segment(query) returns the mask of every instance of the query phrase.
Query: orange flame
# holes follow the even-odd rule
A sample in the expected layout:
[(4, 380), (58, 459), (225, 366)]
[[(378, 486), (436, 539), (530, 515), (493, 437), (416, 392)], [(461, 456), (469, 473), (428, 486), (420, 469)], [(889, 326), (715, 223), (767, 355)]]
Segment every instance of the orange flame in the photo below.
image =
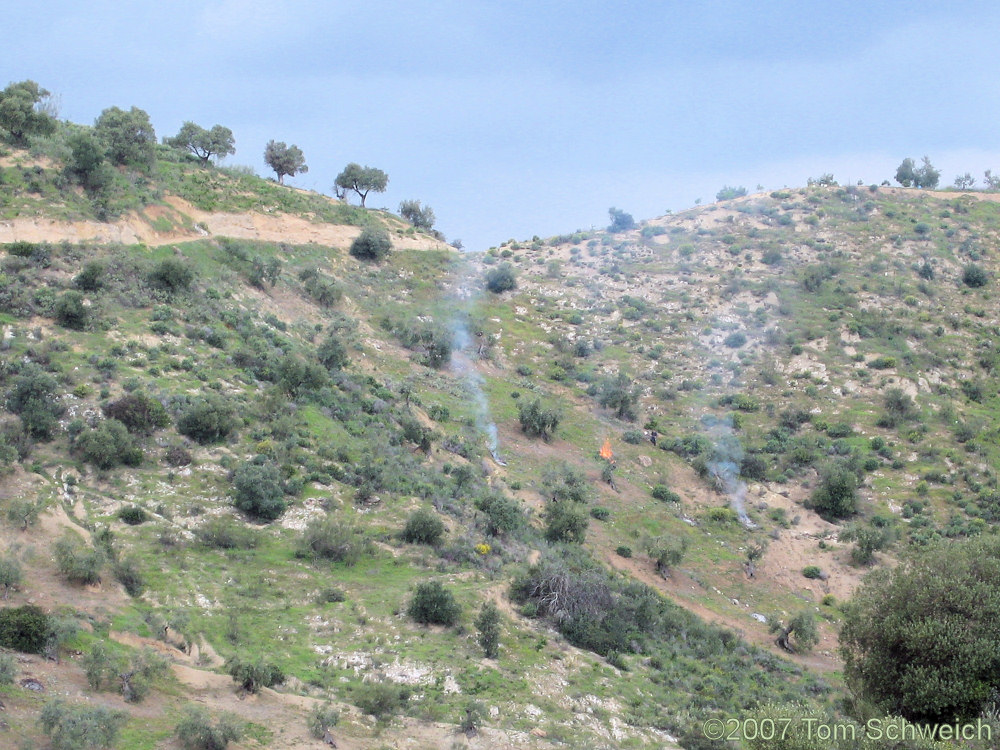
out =
[(611, 446), (609, 438), (605, 438), (605, 440), (599, 452), (600, 457), (604, 459), (609, 461), (613, 460), (614, 455)]

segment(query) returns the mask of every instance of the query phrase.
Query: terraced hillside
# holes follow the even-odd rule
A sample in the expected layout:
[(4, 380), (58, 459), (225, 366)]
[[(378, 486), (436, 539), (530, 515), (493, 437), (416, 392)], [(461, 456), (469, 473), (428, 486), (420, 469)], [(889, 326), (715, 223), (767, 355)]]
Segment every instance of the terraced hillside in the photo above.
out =
[[(122, 191), (113, 217), (64, 179), (59, 161), (13, 150), (2, 160), (2, 386), (8, 396), (2, 431), (3, 570), (20, 569), (4, 607), (38, 606), (47, 618), (39, 653), (12, 659), (13, 684), (2, 686), (7, 737), (45, 743), (40, 714), (52, 699), (123, 712), (115, 748), (178, 747), (175, 732), (191, 702), (245, 726), (235, 747), (323, 747), (321, 723), (342, 747), (717, 747), (701, 734), (705, 718), (738, 716), (767, 703), (795, 703), (842, 718), (844, 690), (836, 638), (845, 603), (864, 574), (936, 539), (990, 533), (998, 519), (996, 249), (1000, 209), (991, 195), (829, 186), (752, 196), (656, 219), (623, 233), (593, 232), (524, 241), (466, 256), (394, 216), (161, 155), (153, 174)], [(394, 250), (380, 263), (349, 252), (365, 227), (387, 230)], [(791, 638), (792, 654), (776, 645), (774, 627), (814, 621), (817, 643)], [(485, 657), (483, 609), (490, 602), (499, 610), (499, 652)], [(149, 688), (141, 701), (121, 688), (129, 663)], [(20, 685), (29, 677), (45, 685), (43, 694)]]

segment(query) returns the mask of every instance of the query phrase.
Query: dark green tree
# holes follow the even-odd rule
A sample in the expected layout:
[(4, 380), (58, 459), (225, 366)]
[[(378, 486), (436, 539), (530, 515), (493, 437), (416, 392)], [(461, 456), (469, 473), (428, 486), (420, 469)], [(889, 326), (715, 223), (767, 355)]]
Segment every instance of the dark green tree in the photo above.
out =
[(476, 506), (485, 516), (485, 529), (492, 537), (511, 533), (522, 527), (525, 519), (519, 503), (496, 492), (491, 492), (484, 495), (476, 501)]
[(388, 175), (380, 169), (360, 165), (352, 162), (348, 164), (335, 180), (335, 187), (341, 191), (353, 190), (359, 197), (363, 208), (365, 204), (367, 196), (372, 191), (381, 193), (385, 191), (388, 183)]
[(437, 515), (426, 509), (418, 509), (409, 516), (401, 535), (403, 541), (416, 544), (425, 544), (433, 546), (439, 544), (445, 531), (445, 526)]
[(74, 449), (83, 459), (101, 470), (108, 470), (120, 464), (138, 466), (142, 463), (143, 452), (125, 426), (115, 418), (103, 420), (98, 427), (81, 433), (74, 442)]
[(308, 167), (305, 163), (303, 152), (295, 145), (289, 146), (282, 142), (271, 140), (266, 146), (264, 156), (265, 162), (271, 169), (275, 171), (278, 177), (279, 184), (283, 184), (283, 177), (287, 175), (293, 177), (297, 174), (308, 172)]
[(271, 462), (258, 462), (252, 461), (241, 463), (233, 473), (233, 485), (235, 504), (238, 509), (254, 517), (268, 521), (276, 520), (286, 509), (279, 469)]
[(225, 664), (225, 669), (239, 688), (247, 693), (256, 694), (263, 688), (282, 684), (285, 680), (285, 675), (279, 667), (260, 656), (250, 658), (236, 655), (228, 659)]
[(611, 206), (608, 211), (611, 222), (608, 228), (608, 232), (617, 233), (634, 229), (636, 225), (635, 221), (631, 214)]
[(178, 431), (202, 444), (207, 444), (219, 441), (226, 437), (235, 429), (236, 423), (232, 407), (220, 396), (210, 393), (203, 397), (195, 399), (181, 414), (177, 422)]
[(1000, 540), (992, 537), (959, 542), (952, 540), (936, 544), (893, 569), (879, 569), (866, 577), (847, 608), (840, 636), (840, 650), (845, 663), (845, 677), (854, 694), (885, 713), (901, 715), (912, 721), (937, 723), (974, 720), (994, 698), (1000, 672), (1000, 566)]
[(820, 483), (811, 496), (808, 506), (827, 519), (838, 519), (847, 517), (856, 512), (857, 502), (857, 477), (854, 471), (841, 462), (833, 462), (822, 468), (820, 472)]
[(916, 180), (915, 163), (912, 158), (905, 158), (897, 169), (894, 179), (903, 187), (913, 187)]
[(67, 142), (70, 152), (66, 165), (66, 173), (89, 193), (99, 193), (107, 188), (113, 179), (112, 168), (107, 164), (106, 149), (89, 129), (75, 133), (68, 138)]
[(69, 290), (61, 294), (56, 302), (54, 310), (56, 321), (64, 327), (74, 330), (84, 330), (87, 326), (89, 319), (89, 311), (84, 302), (84, 297), (79, 291)]
[(522, 431), (529, 436), (540, 437), (547, 442), (552, 436), (557, 428), (561, 418), (559, 410), (555, 408), (543, 406), (538, 398), (530, 400), (522, 399), (518, 405), (519, 419)]
[(216, 124), (211, 130), (207, 130), (190, 121), (186, 121), (176, 136), (165, 139), (165, 144), (171, 147), (189, 151), (199, 158), (202, 164), (207, 164), (211, 157), (223, 157), (235, 153), (235, 144), (233, 134), (229, 128)]
[(26, 431), (35, 439), (44, 440), (50, 439), (58, 418), (64, 410), (56, 395), (57, 384), (54, 378), (32, 362), (23, 368), (20, 375), (15, 379), (7, 401), (8, 409), (19, 416)]
[(380, 227), (369, 225), (364, 228), (360, 234), (352, 243), (349, 251), (352, 256), (362, 260), (381, 261), (389, 255), (392, 249), (391, 239), (387, 231)]
[(601, 406), (612, 409), (617, 417), (624, 420), (634, 421), (636, 417), (635, 409), (639, 396), (639, 390), (630, 376), (620, 370), (615, 377), (605, 379), (601, 384), (598, 396), (598, 400)]
[(399, 210), (400, 216), (411, 223), (415, 227), (419, 229), (431, 230), (435, 221), (435, 216), (431, 206), (421, 206), (420, 200), (405, 200), (400, 203)]
[(27, 80), (9, 85), (0, 93), (0, 129), (4, 130), (12, 143), (18, 146), (26, 146), (30, 135), (49, 135), (55, 132), (57, 121), (44, 110), (43, 102), (51, 95), (34, 81)]
[(928, 157), (923, 157), (921, 167), (915, 170), (915, 187), (934, 189), (938, 186), (940, 178), (940, 171), (934, 168)]
[(156, 139), (155, 132), (147, 112), (134, 106), (127, 112), (115, 106), (104, 110), (95, 122), (95, 135), (105, 146), (107, 155), (113, 164), (122, 165), (145, 170), (150, 168), (154, 162)]
[(486, 287), (489, 291), (496, 294), (500, 294), (506, 291), (512, 290), (517, 287), (517, 279), (515, 271), (513, 267), (510, 263), (505, 262), (487, 272), (485, 277)]
[(485, 658), (496, 659), (499, 651), (501, 628), (501, 618), (499, 610), (493, 602), (485, 602), (482, 607), (475, 623), (478, 633), (477, 641), (483, 649)]
[(735, 187), (726, 185), (721, 188), (716, 195), (716, 200), (719, 201), (731, 200), (737, 198), (747, 196), (747, 190), (744, 186)]
[(447, 626), (452, 626), (457, 622), (461, 614), (461, 610), (451, 591), (446, 589), (437, 581), (418, 584), (407, 610), (408, 615), (415, 621), (422, 624), (437, 624)]
[(585, 538), (588, 525), (588, 517), (585, 511), (572, 501), (564, 500), (557, 500), (548, 502), (544, 513), (545, 523), (544, 536), (551, 542), (566, 542), (582, 544)]

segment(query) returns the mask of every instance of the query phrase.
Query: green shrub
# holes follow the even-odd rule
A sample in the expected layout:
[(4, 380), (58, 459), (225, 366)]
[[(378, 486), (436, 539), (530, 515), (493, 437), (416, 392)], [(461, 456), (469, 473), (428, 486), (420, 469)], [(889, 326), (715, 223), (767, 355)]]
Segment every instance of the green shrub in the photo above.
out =
[(733, 332), (724, 339), (724, 345), (729, 348), (739, 348), (745, 345), (747, 341), (747, 338), (745, 334), (741, 332)]
[(388, 232), (382, 228), (369, 225), (365, 227), (360, 234), (352, 243), (349, 251), (352, 256), (362, 260), (380, 261), (388, 257), (392, 249), (392, 243)]
[(235, 429), (236, 423), (232, 408), (220, 397), (212, 393), (193, 401), (180, 416), (177, 422), (178, 431), (202, 444), (208, 444), (222, 440), (226, 437)]
[(134, 505), (130, 505), (122, 508), (118, 511), (118, 518), (128, 525), (140, 525), (148, 520), (149, 516), (145, 509), (140, 506)]
[(132, 433), (149, 434), (159, 428), (167, 427), (170, 423), (169, 415), (163, 405), (157, 400), (138, 390), (104, 406), (104, 412), (108, 417), (118, 420)]
[(561, 414), (557, 409), (543, 406), (540, 400), (536, 398), (530, 401), (522, 400), (518, 403), (518, 409), (519, 419), (522, 431), (529, 436), (540, 437), (547, 442), (555, 432), (561, 419)]
[(443, 522), (433, 513), (424, 509), (419, 509), (410, 515), (401, 534), (402, 539), (407, 543), (426, 544), (434, 546), (439, 544), (444, 533), (445, 529)]
[(57, 322), (64, 327), (75, 330), (85, 330), (89, 321), (89, 310), (85, 304), (83, 295), (77, 291), (71, 290), (63, 293), (56, 301), (54, 311)]
[(844, 518), (855, 513), (857, 504), (857, 476), (845, 465), (837, 463), (831, 463), (822, 468), (820, 472), (820, 483), (811, 496), (808, 506), (812, 508), (823, 517), (835, 519)]
[(311, 736), (317, 739), (323, 739), (329, 729), (338, 724), (340, 717), (340, 713), (330, 702), (322, 704), (315, 704), (311, 710), (307, 719), (307, 725)]
[(632, 558), (632, 550), (630, 547), (623, 545), (616, 547), (616, 554), (624, 558)]
[(55, 544), (55, 555), (58, 569), (70, 582), (82, 584), (95, 584), (101, 580), (101, 573), (106, 560), (103, 551), (97, 548), (89, 547), (75, 536), (65, 536)]
[(58, 698), (49, 701), (44, 705), (39, 716), (39, 722), (43, 731), (49, 738), (51, 750), (96, 750), (113, 746), (120, 730), (129, 716), (125, 712), (109, 709), (102, 706), (68, 705)]
[(81, 433), (74, 442), (74, 450), (87, 462), (102, 470), (110, 469), (121, 463), (131, 466), (138, 466), (142, 461), (143, 455), (142, 451), (124, 425), (116, 419), (106, 419), (97, 428)]
[(187, 290), (193, 281), (194, 273), (186, 264), (175, 258), (166, 258), (158, 263), (149, 275), (150, 284), (171, 293), (175, 293)]
[(242, 462), (234, 471), (232, 480), (235, 504), (238, 509), (256, 518), (268, 521), (273, 521), (284, 513), (286, 507), (279, 469), (273, 464), (265, 461)]
[(518, 502), (499, 493), (490, 492), (477, 499), (476, 506), (485, 516), (485, 525), (487, 533), (493, 536), (497, 536), (514, 533), (524, 525), (524, 515)]
[(439, 581), (433, 581), (419, 584), (407, 610), (408, 615), (415, 621), (422, 624), (435, 624), (447, 626), (452, 626), (457, 622), (461, 614), (461, 610), (452, 593), (443, 587)]
[(501, 628), (501, 618), (499, 610), (493, 602), (485, 602), (475, 622), (478, 633), (477, 641), (483, 649), (485, 657), (493, 659), (498, 657)]
[(195, 535), (198, 540), (205, 545), (219, 549), (253, 549), (259, 544), (259, 535), (256, 530), (250, 528), (239, 522), (220, 516), (214, 516), (207, 520), (195, 530)]
[(803, 568), (802, 573), (803, 576), (809, 579), (820, 579), (822, 576), (822, 571), (818, 566), (814, 565), (810, 565)]
[(373, 715), (380, 721), (390, 717), (404, 708), (410, 696), (410, 690), (407, 686), (386, 682), (377, 682), (373, 681), (363, 683), (354, 690), (353, 702), (363, 713)]
[(634, 445), (640, 444), (644, 438), (644, 434), (641, 430), (633, 429), (625, 430), (622, 435), (622, 440), (626, 443)]
[(606, 508), (600, 506), (596, 506), (590, 509), (590, 514), (594, 519), (604, 521), (602, 520), (607, 520), (610, 516), (610, 511)]
[(362, 536), (357, 528), (346, 522), (333, 517), (328, 516), (314, 519), (309, 522), (300, 539), (297, 554), (302, 557), (320, 558), (342, 563), (349, 566), (356, 564), (363, 554), (369, 551), (371, 546), (370, 542)]
[(244, 734), (243, 726), (235, 717), (224, 715), (220, 717), (213, 723), (210, 715), (204, 707), (190, 704), (182, 709), (182, 718), (175, 729), (175, 733), (183, 750), (225, 750), (230, 741), (238, 741)]
[(103, 285), (103, 277), (105, 273), (105, 265), (97, 261), (92, 261), (87, 263), (78, 275), (74, 278), (73, 282), (76, 287), (82, 291), (91, 292), (99, 290)]
[(680, 502), (681, 498), (678, 494), (662, 484), (654, 486), (651, 492), (651, 496), (655, 499), (667, 502), (675, 503)]
[(52, 629), (50, 617), (35, 605), (25, 605), (18, 607), (11, 607), (0, 609), (0, 647), (7, 648), (24, 653), (42, 653), (50, 636)]
[(285, 676), (281, 669), (273, 663), (266, 661), (261, 657), (249, 658), (234, 656), (226, 661), (225, 666), (226, 671), (241, 690), (255, 695), (263, 688), (282, 684), (285, 680)]
[(585, 511), (577, 507), (571, 500), (556, 500), (548, 503), (544, 512), (545, 524), (544, 537), (551, 542), (561, 542), (582, 543), (585, 538), (588, 525), (588, 520)]
[(965, 266), (963, 270), (962, 280), (965, 285), (971, 288), (978, 288), (986, 286), (989, 282), (989, 275), (983, 268), (973, 263)]
[(486, 283), (486, 288), (493, 293), (498, 294), (517, 288), (517, 278), (513, 266), (509, 263), (505, 262), (487, 272), (485, 279)]
[(10, 411), (20, 416), (23, 427), (31, 437), (40, 440), (49, 440), (57, 424), (58, 417), (63, 414), (64, 409), (56, 395), (57, 384), (54, 378), (32, 362), (22, 368), (20, 374), (15, 378), (7, 400), (7, 406)]
[(128, 594), (133, 597), (141, 596), (145, 588), (144, 578), (138, 566), (136, 558), (129, 556), (115, 562), (113, 566), (113, 570), (115, 577), (123, 586)]

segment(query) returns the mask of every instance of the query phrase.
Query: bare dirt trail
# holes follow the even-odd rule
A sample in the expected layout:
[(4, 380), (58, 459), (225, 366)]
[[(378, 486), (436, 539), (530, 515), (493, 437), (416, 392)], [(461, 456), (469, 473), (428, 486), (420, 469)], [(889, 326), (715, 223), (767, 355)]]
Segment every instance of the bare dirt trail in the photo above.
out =
[[(287, 214), (246, 212), (242, 213), (214, 213), (202, 211), (179, 197), (167, 196), (165, 205), (145, 207), (141, 213), (134, 212), (114, 222), (100, 222), (95, 220), (59, 221), (42, 217), (26, 217), (0, 221), (0, 243), (19, 241), (40, 242), (90, 242), (132, 244), (159, 246), (191, 241), (210, 236), (220, 236), (244, 239), (295, 244), (314, 244), (331, 247), (347, 247), (360, 233), (360, 227), (311, 221), (307, 218)], [(425, 235), (406, 236), (395, 235), (392, 242), (396, 249), (415, 250), (444, 248), (445, 244)], [(152, 224), (158, 220), (165, 220), (171, 229), (157, 230)]]

